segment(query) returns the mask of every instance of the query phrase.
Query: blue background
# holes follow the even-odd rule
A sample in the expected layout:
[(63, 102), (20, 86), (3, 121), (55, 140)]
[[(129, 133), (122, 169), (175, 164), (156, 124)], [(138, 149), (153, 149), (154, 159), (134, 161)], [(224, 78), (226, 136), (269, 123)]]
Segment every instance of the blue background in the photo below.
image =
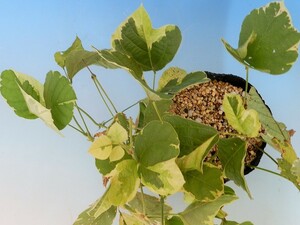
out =
[[(16, 0), (6, 1), (0, 0), (0, 70), (13, 68), (34, 77), (43, 83), (46, 73), (50, 70), (60, 70), (52, 57), (55, 52), (69, 47), (78, 34), (85, 48), (91, 50), (91, 45), (100, 48), (109, 48), (111, 35), (120, 23), (143, 3), (150, 16), (155, 28), (169, 23), (179, 25), (182, 32), (183, 40), (177, 55), (169, 66), (179, 66), (190, 72), (198, 70), (237, 74), (244, 77), (244, 67), (233, 59), (225, 50), (221, 42), (222, 37), (232, 45), (237, 46), (240, 28), (243, 19), (251, 10), (270, 2), (259, 0), (245, 1), (231, 0), (223, 1), (213, 0), (207, 1), (201, 0), (166, 0), (162, 1), (154, 0), (125, 1), (117, 0), (91, 0), (87, 1), (79, 0), (53, 1)], [(87, 153), (90, 143), (83, 137), (70, 128), (65, 129), (62, 137), (46, 127), (40, 120), (28, 121), (16, 116), (3, 99), (0, 99), (0, 224), (11, 225), (21, 224), (28, 225), (63, 225), (72, 224), (79, 213), (85, 209), (103, 193), (102, 179), (94, 165), (94, 159)], [(240, 200), (225, 208), (231, 219), (239, 221), (251, 220), (256, 225), (274, 225), (297, 224), (300, 220), (300, 193), (293, 185), (282, 178), (259, 171), (255, 171), (246, 177), (254, 200), (249, 200), (246, 194), (236, 187)], [(289, 129), (300, 130), (299, 114), (300, 104), (298, 99), (300, 95), (300, 66), (298, 61), (287, 74), (280, 76), (273, 76), (250, 70), (250, 82), (254, 84), (272, 110), (276, 119), (285, 122)], [(132, 77), (120, 70), (109, 71), (97, 68), (92, 68), (120, 111), (145, 95)], [(99, 122), (108, 119), (109, 115), (102, 104), (86, 71), (82, 71), (74, 80), (74, 84), (80, 105), (86, 108)], [(292, 16), (295, 27), (300, 29), (300, 1), (286, 0), (285, 3)], [(265, 156), (260, 165), (267, 168), (277, 169)], [(300, 148), (299, 132), (293, 136), (293, 144), (296, 150)], [(178, 208), (182, 207), (179, 195), (169, 199)], [(268, 148), (274, 157), (278, 156), (277, 152)], [(131, 110), (127, 114), (135, 116), (136, 110)], [(91, 132), (98, 132), (95, 127)], [(150, 79), (150, 74), (145, 77)]]

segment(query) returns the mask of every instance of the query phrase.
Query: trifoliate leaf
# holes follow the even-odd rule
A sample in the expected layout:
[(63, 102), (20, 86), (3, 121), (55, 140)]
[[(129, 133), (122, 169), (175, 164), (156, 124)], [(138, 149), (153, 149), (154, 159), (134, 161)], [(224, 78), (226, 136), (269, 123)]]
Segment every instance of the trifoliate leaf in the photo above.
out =
[(239, 40), (238, 48), (236, 50), (223, 40), (223, 42), (228, 52), (240, 62), (255, 69), (275, 75), (284, 73), (288, 71), (296, 60), (298, 56), (297, 50), (300, 39), (300, 33), (293, 27), (289, 13), (285, 6), (283, 1), (278, 2), (273, 2), (263, 7), (254, 10), (244, 19), (241, 30)]
[(110, 155), (109, 154), (109, 158), (111, 162), (117, 161), (121, 159), (122, 159), (125, 154), (125, 153), (124, 149), (120, 146), (117, 146), (113, 147), (113, 148)]
[(258, 114), (255, 110), (251, 109), (245, 109), (243, 105), (243, 101), (240, 95), (231, 93), (229, 94), (225, 94), (223, 101), (223, 109), (225, 113), (225, 116), (231, 126), (235, 129), (240, 133), (248, 136), (249, 137), (257, 137), (261, 128), (261, 123), (260, 125)]
[(115, 124), (114, 122), (110, 128), (109, 128), (107, 132), (107, 136), (111, 139), (112, 144), (117, 145), (121, 144), (127, 140), (128, 138), (128, 134), (125, 128), (118, 123), (116, 121)]
[(103, 135), (98, 138), (95, 139), (92, 144), (88, 151), (91, 155), (97, 159), (103, 160), (108, 159), (112, 151), (112, 142), (111, 140), (108, 136), (104, 135)]

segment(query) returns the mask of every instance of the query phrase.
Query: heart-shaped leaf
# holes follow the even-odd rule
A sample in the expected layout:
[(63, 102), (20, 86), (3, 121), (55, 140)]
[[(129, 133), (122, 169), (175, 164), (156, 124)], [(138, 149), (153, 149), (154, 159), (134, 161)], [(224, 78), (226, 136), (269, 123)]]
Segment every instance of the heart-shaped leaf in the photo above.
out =
[(155, 121), (151, 121), (145, 126), (136, 138), (135, 145), (135, 154), (138, 161), (141, 164), (145, 167), (153, 166), (158, 163), (166, 161), (173, 158), (177, 157), (179, 153), (179, 140), (176, 132), (170, 123), (166, 122)]
[(285, 6), (283, 0), (279, 2), (273, 2), (263, 7), (254, 10), (244, 19), (241, 30), (239, 40), (238, 48), (236, 50), (223, 40), (223, 42), (228, 52), (239, 61), (244, 64), (258, 70), (272, 74), (282, 74), (288, 71), (296, 60), (298, 56), (298, 46), (300, 39), (300, 33), (293, 27), (290, 16)]
[(225, 116), (231, 126), (240, 133), (248, 136), (249, 137), (257, 137), (261, 128), (261, 123), (260, 125), (258, 114), (255, 110), (251, 109), (245, 109), (243, 105), (243, 101), (240, 95), (232, 93), (228, 94), (225, 94), (223, 101), (223, 109), (225, 113)]

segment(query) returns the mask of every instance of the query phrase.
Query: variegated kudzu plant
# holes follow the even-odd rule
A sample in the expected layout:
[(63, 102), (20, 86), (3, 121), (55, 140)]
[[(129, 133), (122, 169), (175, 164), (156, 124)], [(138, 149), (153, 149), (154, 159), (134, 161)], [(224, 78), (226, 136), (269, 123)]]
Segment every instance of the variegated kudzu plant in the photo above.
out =
[[(57, 71), (49, 71), (43, 84), (31, 77), (12, 70), (3, 71), (1, 75), (1, 94), (19, 117), (30, 119), (39, 118), (58, 133), (68, 125), (85, 136), (92, 142), (89, 152), (96, 159), (96, 167), (103, 176), (103, 181), (107, 191), (85, 211), (80, 214), (74, 225), (109, 225), (113, 223), (118, 212), (120, 225), (136, 225), (158, 224), (177, 225), (197, 225), (202, 224), (213, 225), (217, 217), (222, 225), (232, 225), (236, 224), (251, 225), (251, 222), (237, 223), (226, 219), (227, 214), (222, 210), (223, 206), (237, 200), (234, 190), (225, 184), (225, 180), (229, 179), (242, 188), (251, 196), (244, 175), (244, 160), (247, 148), (246, 137), (259, 137), (282, 154), (280, 159), (273, 159), (279, 170), (279, 175), (289, 180), (300, 190), (300, 161), (291, 144), (291, 134), (282, 123), (276, 121), (254, 88), (243, 98), (236, 94), (227, 94), (223, 101), (224, 112), (229, 123), (239, 133), (229, 138), (220, 138), (217, 130), (209, 126), (168, 113), (173, 96), (181, 90), (192, 85), (209, 81), (204, 72), (198, 71), (179, 77), (172, 73), (172, 69), (166, 69), (160, 79), (157, 90), (155, 85), (157, 72), (162, 70), (174, 57), (181, 43), (181, 32), (177, 26), (167, 25), (156, 29), (152, 28), (150, 18), (142, 5), (119, 26), (113, 35), (111, 49), (87, 51), (83, 47), (78, 36), (69, 49), (55, 53), (55, 61), (63, 69), (64, 75)], [(223, 40), (225, 47), (230, 54), (246, 67), (247, 81), (249, 68), (276, 75), (286, 73), (297, 59), (300, 34), (292, 25), (290, 16), (283, 2), (274, 2), (253, 11), (245, 18), (242, 26), (237, 50)], [(126, 116), (126, 112), (117, 110), (94, 73), (90, 69), (91, 64), (111, 69), (121, 68), (128, 71), (144, 89), (147, 97), (139, 101), (139, 113), (137, 123)], [(95, 85), (112, 117), (105, 122), (98, 122), (76, 103), (76, 95), (72, 85), (75, 75), (84, 68), (89, 70)], [(187, 206), (182, 212), (173, 212), (171, 207), (165, 201), (167, 197), (179, 192), (184, 193)], [(213, 145), (218, 145), (220, 159), (224, 165), (222, 170), (208, 162), (203, 161)], [(101, 130), (96, 134), (92, 134), (85, 121), (90, 120)], [(142, 74), (146, 71), (153, 71), (153, 84), (149, 85)], [(72, 113), (75, 107), (79, 113)]]

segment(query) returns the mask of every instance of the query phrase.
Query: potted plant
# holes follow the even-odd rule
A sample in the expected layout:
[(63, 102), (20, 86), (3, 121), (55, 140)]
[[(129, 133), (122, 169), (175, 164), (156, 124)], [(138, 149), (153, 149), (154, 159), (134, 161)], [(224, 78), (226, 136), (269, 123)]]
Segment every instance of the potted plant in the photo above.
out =
[[(287, 130), (284, 124), (276, 121), (270, 110), (256, 90), (248, 81), (250, 68), (273, 74), (282, 74), (288, 71), (297, 58), (300, 35), (291, 24), (289, 13), (282, 2), (274, 2), (253, 11), (245, 18), (242, 26), (238, 48), (234, 49), (223, 39), (224, 46), (230, 54), (246, 67), (246, 80), (230, 75), (221, 75), (203, 71), (189, 72), (177, 67), (165, 68), (175, 55), (181, 43), (181, 32), (176, 25), (167, 25), (154, 30), (145, 8), (141, 6), (119, 26), (113, 35), (111, 49), (94, 49), (90, 52), (84, 49), (78, 36), (69, 49), (55, 53), (55, 60), (65, 73), (65, 77), (59, 71), (49, 71), (43, 85), (32, 77), (7, 69), (1, 73), (0, 92), (18, 116), (28, 119), (39, 118), (58, 133), (68, 125), (92, 142), (88, 151), (95, 159), (96, 167), (103, 176), (103, 183), (107, 191), (86, 210), (79, 215), (73, 225), (98, 224), (112, 225), (117, 213), (119, 217), (119, 224), (134, 225), (158, 224), (179, 225), (214, 224), (214, 219), (219, 219), (222, 225), (240, 224), (248, 225), (252, 222), (239, 223), (227, 220), (227, 214), (222, 208), (236, 200), (237, 196), (232, 188), (226, 184), (230, 180), (244, 189), (251, 199), (251, 194), (244, 176), (256, 168), (279, 175), (287, 179), (300, 189), (300, 161), (291, 143), (292, 130)], [(138, 101), (139, 113), (136, 119), (126, 116), (126, 110), (118, 111), (90, 66), (97, 65), (110, 69), (125, 69), (144, 89), (147, 97)], [(72, 86), (76, 74), (83, 69), (87, 69), (111, 117), (103, 122), (98, 122), (90, 116), (88, 112), (77, 104), (75, 91)], [(165, 202), (167, 197), (180, 192), (184, 194), (187, 207), (181, 212), (173, 212), (172, 207)], [(279, 173), (258, 167), (259, 160), (262, 155), (270, 157), (279, 168)], [(263, 149), (267, 143), (282, 154), (280, 159), (274, 159)], [(88, 126), (87, 119), (100, 128), (99, 132), (92, 134)], [(153, 81), (150, 85), (144, 77), (145, 71), (153, 71)], [(156, 77), (160, 70), (163, 70), (157, 86)], [(73, 111), (74, 107), (79, 111), (76, 115)]]

